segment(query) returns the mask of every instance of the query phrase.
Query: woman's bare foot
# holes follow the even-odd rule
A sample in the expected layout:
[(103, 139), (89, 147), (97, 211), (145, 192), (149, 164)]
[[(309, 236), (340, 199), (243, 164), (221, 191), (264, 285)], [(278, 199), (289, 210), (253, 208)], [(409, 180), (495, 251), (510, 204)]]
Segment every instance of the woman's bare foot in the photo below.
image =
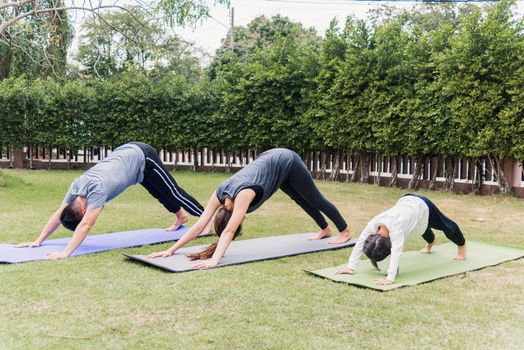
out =
[(432, 247), (434, 244), (436, 240), (436, 239), (431, 243), (427, 243), (426, 241), (426, 246), (420, 250), (420, 253), (427, 254), (429, 254), (431, 251)]
[(320, 232), (313, 236), (308, 238), (310, 240), (317, 240), (329, 237), (332, 235), (331, 231), (329, 227), (328, 227), (324, 229), (319, 231)]
[(174, 224), (165, 230), (168, 231), (175, 231), (182, 225), (188, 221), (188, 217), (186, 213), (181, 209), (175, 214), (177, 218)]
[(352, 235), (348, 228), (338, 234), (337, 237), (329, 242), (327, 243), (332, 244), (340, 244), (344, 243), (348, 241), (352, 238)]
[(467, 251), (466, 244), (465, 244), (461, 246), (458, 246), (457, 254), (454, 259), (455, 260), (464, 260), (466, 259), (466, 255)]

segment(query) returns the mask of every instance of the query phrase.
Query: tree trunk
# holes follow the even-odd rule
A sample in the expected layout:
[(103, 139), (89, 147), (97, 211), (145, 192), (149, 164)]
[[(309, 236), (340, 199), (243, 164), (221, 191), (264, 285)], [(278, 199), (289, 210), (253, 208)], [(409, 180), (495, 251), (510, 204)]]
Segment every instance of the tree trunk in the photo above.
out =
[(456, 158), (454, 157), (447, 157), (445, 160), (445, 182), (444, 186), (445, 190), (449, 192), (453, 191), (455, 176)]
[(341, 155), (339, 151), (336, 151), (334, 157), (334, 162), (331, 174), (329, 178), (329, 180), (336, 181), (338, 181), (340, 177), (340, 171)]
[[(436, 166), (435, 166), (431, 175), (430, 184), (428, 189), (431, 191), (437, 190), (436, 178), (438, 173), (438, 170), (440, 165), (440, 161), (441, 157), (439, 156), (437, 156), (436, 161)], [(433, 164), (433, 163), (433, 159), (431, 157), (430, 161), (432, 162), (431, 164)]]
[(346, 176), (345, 181), (348, 182), (350, 181), (349, 166), (350, 168), (351, 156), (347, 153), (345, 153), (346, 161)]
[(325, 180), (326, 164), (326, 156), (325, 152), (320, 151), (320, 168), (319, 177), (323, 180)]
[(505, 157), (500, 157), (496, 155), (491, 155), (493, 156), (488, 156), (492, 169), (496, 169), (496, 176), (497, 184), (501, 192), (506, 195), (510, 195), (512, 192), (511, 187), (505, 174), (504, 170), (504, 166), (506, 159)]
[(357, 175), (360, 171), (359, 167), (360, 169), (361, 156), (359, 155), (358, 155), (354, 157), (356, 157), (356, 162), (354, 165), (353, 172), (351, 176), (351, 182), (356, 182), (357, 180)]
[(473, 178), (472, 184), (473, 188), (472, 189), (474, 194), (476, 195), (480, 195), (481, 193), (483, 181), (483, 174), (482, 163), (479, 157), (474, 157), (472, 161), (473, 165), (474, 166), (470, 167), (470, 171), (472, 175), (472, 180)]
[(391, 179), (389, 185), (389, 187), (397, 187), (398, 175), (398, 157), (396, 156), (392, 157), (390, 157), (390, 165), (391, 163), (391, 159), (393, 159), (393, 166), (391, 172)]
[(382, 158), (385, 157), (381, 154), (377, 154), (375, 155), (376, 163), (376, 168), (374, 180), (374, 184), (378, 186), (380, 185), (381, 173), (382, 175), (383, 167), (383, 163), (384, 159)]
[(29, 164), (29, 169), (33, 169), (34, 168), (33, 165), (34, 156), (33, 153), (33, 148), (30, 144), (28, 147)]
[(362, 183), (367, 183), (369, 178), (369, 165), (370, 155), (368, 154), (362, 154), (361, 157), (362, 157), (360, 173), (360, 177), (359, 182)]
[(414, 172), (409, 183), (408, 188), (412, 190), (418, 190), (420, 186), (420, 182), (426, 160), (426, 156), (416, 156), (414, 159), (415, 163), (415, 167)]

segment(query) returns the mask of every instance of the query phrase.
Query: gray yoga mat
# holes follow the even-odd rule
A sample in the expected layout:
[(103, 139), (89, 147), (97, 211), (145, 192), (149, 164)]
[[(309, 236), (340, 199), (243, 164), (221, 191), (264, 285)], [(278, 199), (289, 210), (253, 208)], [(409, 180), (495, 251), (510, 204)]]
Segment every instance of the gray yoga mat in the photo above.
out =
[[(225, 256), (221, 260), (218, 267), (271, 259), (329, 250), (339, 249), (352, 246), (357, 242), (354, 239), (342, 244), (328, 244), (334, 238), (329, 238), (311, 241), (307, 239), (314, 233), (306, 233), (302, 234), (295, 234), (233, 241), (226, 252)], [(172, 256), (165, 258), (150, 259), (143, 255), (136, 255), (122, 254), (129, 258), (140, 262), (158, 267), (171, 272), (184, 272), (193, 270), (197, 270), (194, 266), (198, 261), (189, 261), (185, 254), (198, 251), (208, 245), (200, 245), (181, 249)]]

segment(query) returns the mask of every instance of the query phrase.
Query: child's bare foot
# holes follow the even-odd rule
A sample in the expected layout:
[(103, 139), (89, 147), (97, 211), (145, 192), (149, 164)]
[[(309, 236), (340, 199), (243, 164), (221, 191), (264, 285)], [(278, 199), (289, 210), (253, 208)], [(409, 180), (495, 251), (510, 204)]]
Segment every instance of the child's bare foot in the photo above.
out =
[(352, 238), (352, 235), (348, 228), (338, 234), (337, 237), (329, 242), (327, 243), (332, 244), (340, 244), (344, 243), (348, 241)]
[(165, 230), (168, 231), (175, 231), (182, 225), (188, 221), (188, 217), (182, 209), (181, 209), (175, 214), (177, 218), (174, 224)]
[(319, 231), (320, 232), (313, 236), (308, 238), (310, 240), (317, 240), (329, 237), (332, 235), (331, 231), (328, 226), (327, 228), (324, 229)]
[(466, 244), (465, 244), (461, 246), (458, 246), (457, 254), (454, 259), (455, 260), (464, 260), (466, 259), (466, 255), (467, 251)]
[(426, 241), (426, 246), (420, 250), (420, 253), (427, 254), (429, 254), (431, 251), (432, 247), (434, 244), (436, 240), (436, 239), (431, 243), (427, 243)]

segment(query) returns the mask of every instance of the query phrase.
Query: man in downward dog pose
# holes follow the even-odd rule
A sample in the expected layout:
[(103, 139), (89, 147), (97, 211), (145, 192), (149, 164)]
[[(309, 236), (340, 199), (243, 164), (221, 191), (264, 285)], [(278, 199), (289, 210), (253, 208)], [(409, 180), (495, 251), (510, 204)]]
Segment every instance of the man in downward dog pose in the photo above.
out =
[(316, 222), (320, 229), (319, 233), (309, 239), (321, 239), (331, 236), (331, 231), (322, 213), (326, 215), (337, 227), (339, 235), (329, 243), (340, 244), (350, 240), (351, 234), (346, 223), (337, 208), (320, 193), (315, 184), (309, 171), (298, 154), (288, 149), (276, 148), (265, 152), (244, 168), (222, 183), (212, 195), (202, 215), (199, 219), (183, 237), (172, 247), (166, 251), (150, 254), (148, 258), (165, 257), (170, 256), (177, 250), (199, 235), (210, 222), (215, 214), (215, 233), (219, 236), (219, 240), (202, 251), (188, 256), (192, 260), (202, 260), (194, 267), (205, 268), (215, 267), (223, 256), (231, 241), (240, 234), (241, 224), (246, 214), (252, 212), (258, 208), (276, 192), (279, 188), (290, 197)]
[(19, 244), (15, 247), (39, 247), (61, 224), (66, 228), (74, 232), (73, 237), (63, 252), (54, 252), (46, 254), (48, 259), (58, 259), (70, 256), (82, 242), (96, 221), (105, 204), (123, 192), (126, 188), (139, 183), (170, 212), (176, 214), (176, 222), (166, 230), (174, 231), (187, 221), (188, 217), (182, 208), (194, 216), (200, 216), (204, 210), (199, 202), (180, 188), (166, 169), (154, 148), (147, 144), (136, 142), (131, 142), (118, 147), (106, 158), (81, 175), (73, 182), (60, 207), (51, 217), (36, 241)]
[(374, 281), (378, 285), (387, 285), (393, 283), (398, 273), (399, 261), (405, 241), (408, 237), (421, 235), (426, 242), (426, 246), (420, 252), (429, 254), (435, 241), (435, 236), (432, 229), (442, 230), (448, 239), (455, 243), (458, 248), (455, 260), (465, 260), (467, 251), (464, 237), (458, 225), (453, 221), (442, 214), (435, 204), (425, 197), (412, 194), (408, 194), (399, 199), (394, 207), (374, 217), (368, 224), (358, 239), (349, 259), (347, 268), (337, 272), (337, 274), (353, 274), (360, 261), (361, 254), (364, 252), (375, 268), (379, 269), (377, 263), (391, 254), (387, 277)]

